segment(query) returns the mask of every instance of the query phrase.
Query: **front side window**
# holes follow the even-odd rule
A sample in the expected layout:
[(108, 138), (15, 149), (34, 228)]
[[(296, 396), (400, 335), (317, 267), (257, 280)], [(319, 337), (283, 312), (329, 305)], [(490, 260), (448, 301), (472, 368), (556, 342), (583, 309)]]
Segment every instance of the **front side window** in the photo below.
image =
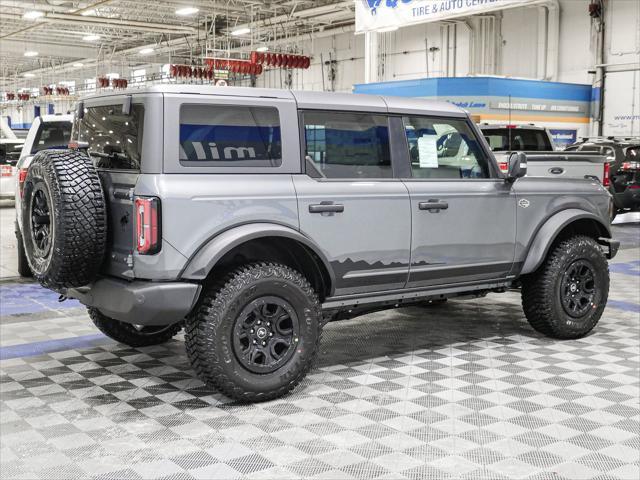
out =
[(306, 146), (305, 156), (306, 170), (309, 175), (316, 177), (343, 179), (374, 178), (389, 178), (393, 177), (390, 155), (388, 125), (387, 116), (366, 113), (318, 112), (308, 111), (303, 114)]
[(64, 121), (58, 122), (49, 122), (41, 124), (36, 134), (32, 147), (31, 154), (34, 154), (42, 150), (57, 148), (67, 148), (67, 146), (71, 137), (72, 123)]
[(139, 104), (132, 105), (131, 112), (127, 115), (122, 112), (122, 104), (85, 108), (84, 117), (77, 122), (76, 127), (78, 131), (77, 141), (88, 144), (88, 153), (94, 160), (97, 168), (120, 170), (139, 170), (141, 163), (142, 140), (144, 113), (144, 106)]
[(463, 120), (422, 117), (403, 117), (403, 122), (408, 143), (413, 177), (420, 178), (438, 178), (463, 179), (486, 178), (490, 177), (487, 159), (468, 124)]
[(212, 105), (183, 105), (180, 112), (180, 133), (179, 159), (183, 166), (246, 167), (279, 167), (282, 162), (282, 151), (281, 130), (278, 109), (271, 107)]

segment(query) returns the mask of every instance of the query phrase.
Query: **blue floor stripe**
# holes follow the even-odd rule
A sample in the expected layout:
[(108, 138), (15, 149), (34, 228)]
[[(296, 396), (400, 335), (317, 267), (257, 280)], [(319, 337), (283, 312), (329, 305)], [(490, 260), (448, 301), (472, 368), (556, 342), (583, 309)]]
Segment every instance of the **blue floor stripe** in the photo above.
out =
[(0, 348), (0, 360), (4, 360), (16, 358), (36, 356), (54, 352), (80, 348), (85, 348), (99, 345), (111, 340), (103, 334), (94, 334), (82, 336), (37, 342), (4, 347)]
[(608, 306), (616, 309), (625, 311), (634, 312), (640, 313), (640, 305), (634, 303), (622, 301), (614, 300), (608, 300)]

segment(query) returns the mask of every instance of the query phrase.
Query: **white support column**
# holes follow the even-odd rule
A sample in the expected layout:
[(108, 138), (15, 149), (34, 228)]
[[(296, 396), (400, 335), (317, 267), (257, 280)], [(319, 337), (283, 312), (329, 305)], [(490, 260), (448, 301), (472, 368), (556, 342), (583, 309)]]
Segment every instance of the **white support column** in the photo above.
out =
[(378, 33), (374, 31), (365, 32), (365, 83), (370, 83), (378, 81), (379, 54), (378, 49)]

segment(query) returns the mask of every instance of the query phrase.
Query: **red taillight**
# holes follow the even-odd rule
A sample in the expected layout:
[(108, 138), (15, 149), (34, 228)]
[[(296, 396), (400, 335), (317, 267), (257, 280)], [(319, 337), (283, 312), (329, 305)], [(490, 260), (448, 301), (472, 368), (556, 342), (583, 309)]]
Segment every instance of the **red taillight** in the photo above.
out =
[(609, 187), (611, 183), (610, 180), (610, 163), (606, 162), (604, 163), (603, 180), (603, 186), (608, 187)]
[(506, 128), (509, 129), (513, 129), (517, 128), (517, 125), (513, 125), (509, 124), (511, 125), (506, 125)]
[(19, 193), (21, 198), (23, 198), (24, 194), (24, 184), (26, 180), (28, 170), (25, 168), (21, 168), (18, 173), (18, 179)]
[(508, 173), (509, 167), (509, 166), (508, 162), (499, 162), (499, 167), (502, 173)]
[(159, 199), (150, 197), (135, 197), (135, 204), (136, 232), (136, 248), (139, 254), (151, 255), (159, 252), (161, 247), (160, 238), (160, 204)]
[(640, 185), (636, 184), (633, 184), (628, 186), (628, 188), (631, 190), (635, 190), (640, 189)]
[(13, 175), (13, 167), (10, 165), (1, 165), (0, 168), (0, 176), (5, 177), (9, 177)]

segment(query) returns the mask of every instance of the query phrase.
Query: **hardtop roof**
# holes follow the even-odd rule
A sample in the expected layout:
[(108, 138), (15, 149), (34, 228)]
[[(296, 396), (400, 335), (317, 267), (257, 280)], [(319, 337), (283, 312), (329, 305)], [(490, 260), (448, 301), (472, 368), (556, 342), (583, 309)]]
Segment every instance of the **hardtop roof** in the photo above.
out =
[(342, 93), (311, 91), (301, 91), (278, 89), (242, 87), (171, 84), (158, 84), (141, 89), (133, 89), (118, 91), (111, 91), (85, 96), (81, 100), (117, 96), (148, 94), (178, 94), (216, 96), (233, 96), (249, 98), (263, 98), (288, 99), (296, 101), (299, 108), (334, 110), (342, 110), (346, 107), (351, 111), (357, 111), (401, 113), (423, 113), (458, 116), (466, 116), (466, 111), (450, 103), (416, 98), (384, 96), (365, 94)]

